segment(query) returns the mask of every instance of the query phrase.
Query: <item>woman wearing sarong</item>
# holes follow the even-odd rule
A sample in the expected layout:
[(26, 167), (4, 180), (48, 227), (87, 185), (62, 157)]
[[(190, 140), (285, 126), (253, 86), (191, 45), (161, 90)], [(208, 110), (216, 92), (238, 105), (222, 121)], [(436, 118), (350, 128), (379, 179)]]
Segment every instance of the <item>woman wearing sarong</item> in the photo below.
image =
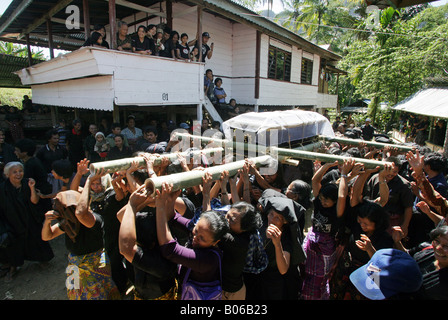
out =
[(324, 164), (321, 168), (317, 170), (312, 179), (312, 190), (315, 198), (314, 203), (314, 213), (312, 221), (312, 227), (305, 238), (304, 247), (306, 254), (305, 270), (302, 288), (302, 298), (306, 300), (328, 300), (330, 296), (329, 275), (336, 258), (336, 234), (339, 228), (339, 224), (346, 208), (348, 188), (348, 175), (354, 166), (354, 160), (346, 160), (342, 166), (341, 171), (341, 177), (338, 185), (334, 183), (330, 182), (322, 186), (321, 182), (323, 176), (332, 166), (336, 166), (337, 162)]
[[(69, 252), (66, 284), (68, 299), (73, 300), (108, 300), (121, 298), (119, 292), (111, 276), (111, 269), (108, 257), (104, 249), (103, 234), (103, 218), (89, 209), (89, 195), (91, 182), (100, 179), (100, 175), (94, 175), (87, 178), (85, 185), (81, 194), (75, 190), (61, 191), (55, 198), (54, 209), (46, 213), (46, 218), (42, 232), (42, 239), (48, 241), (64, 233), (66, 246)], [(51, 220), (56, 220), (59, 222), (51, 226)]]

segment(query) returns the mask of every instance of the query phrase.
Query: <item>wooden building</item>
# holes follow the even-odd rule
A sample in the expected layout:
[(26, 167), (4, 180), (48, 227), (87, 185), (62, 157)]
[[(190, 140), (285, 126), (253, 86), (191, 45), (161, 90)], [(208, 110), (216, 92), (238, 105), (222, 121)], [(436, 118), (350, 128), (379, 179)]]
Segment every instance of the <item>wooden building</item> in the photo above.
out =
[[(115, 121), (122, 120), (127, 113), (137, 111), (161, 115), (174, 121), (188, 117), (201, 120), (205, 110), (214, 120), (221, 120), (213, 106), (204, 95), (203, 84), (205, 70), (212, 69), (215, 77), (222, 77), (228, 103), (230, 98), (236, 99), (238, 105), (256, 111), (298, 108), (317, 111), (323, 108), (337, 108), (337, 95), (328, 94), (328, 82), (331, 76), (337, 77), (345, 72), (336, 68), (341, 56), (308, 41), (270, 20), (232, 1), (208, 0), (173, 1), (137, 0), (49, 0), (42, 2), (35, 0), (14, 0), (0, 20), (0, 40), (49, 46), (51, 52), (57, 48), (73, 51), (42, 63), (25, 68), (16, 72), (23, 84), (31, 86), (33, 102), (52, 106), (72, 108), (78, 111), (84, 109), (112, 112)], [(173, 59), (135, 54), (114, 50), (117, 28), (116, 23), (120, 20), (129, 24), (129, 33), (135, 33), (139, 25), (169, 26), (173, 30), (189, 34), (189, 41), (206, 31), (210, 34), (209, 44), (214, 43), (213, 57), (204, 63), (177, 61)], [(95, 23), (106, 24), (107, 40), (111, 44), (112, 50), (93, 47), (80, 47)], [(71, 16), (67, 6), (79, 7), (80, 29), (68, 30), (66, 23)]]

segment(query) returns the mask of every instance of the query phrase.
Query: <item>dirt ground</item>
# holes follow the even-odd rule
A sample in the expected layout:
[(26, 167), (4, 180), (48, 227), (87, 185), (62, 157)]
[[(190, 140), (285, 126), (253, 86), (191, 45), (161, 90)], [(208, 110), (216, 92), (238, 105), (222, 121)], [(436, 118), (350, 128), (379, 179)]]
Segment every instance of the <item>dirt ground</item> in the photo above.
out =
[(68, 261), (67, 257), (68, 253), (65, 247), (64, 238), (65, 237), (61, 236), (49, 241), (55, 256), (45, 267), (41, 267), (37, 262), (26, 261), (19, 271), (10, 282), (6, 282), (6, 277), (0, 278), (0, 300), (68, 300), (65, 286), (66, 276), (65, 271)]

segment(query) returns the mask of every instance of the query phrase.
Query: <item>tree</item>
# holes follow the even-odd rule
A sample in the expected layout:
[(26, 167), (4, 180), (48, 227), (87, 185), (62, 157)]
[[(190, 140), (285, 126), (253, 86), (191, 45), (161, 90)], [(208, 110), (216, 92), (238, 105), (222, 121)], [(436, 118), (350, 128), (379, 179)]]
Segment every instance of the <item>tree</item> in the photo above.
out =
[[(0, 53), (16, 56), (22, 57), (26, 57), (28, 56), (28, 52), (27, 47), (19, 44), (15, 44), (8, 42), (0, 41)], [(31, 50), (33, 59), (46, 60), (46, 58), (42, 50), (35, 52)]]
[(422, 88), (426, 77), (441, 75), (448, 64), (448, 22), (437, 15), (429, 8), (406, 20), (401, 19), (401, 12), (389, 8), (381, 11), (381, 17), (379, 25), (372, 29), (370, 36), (364, 40), (356, 40), (346, 47), (346, 53), (338, 67), (349, 72), (349, 80), (355, 88), (354, 92), (364, 98), (369, 98), (373, 101), (368, 114), (375, 120), (379, 102), (388, 101), (392, 106)]

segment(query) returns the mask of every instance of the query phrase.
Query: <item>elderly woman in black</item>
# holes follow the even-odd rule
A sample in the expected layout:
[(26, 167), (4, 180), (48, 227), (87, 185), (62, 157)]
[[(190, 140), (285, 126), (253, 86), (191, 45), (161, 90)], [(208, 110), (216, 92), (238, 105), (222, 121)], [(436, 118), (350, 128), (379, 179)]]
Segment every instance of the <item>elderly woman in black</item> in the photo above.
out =
[(262, 208), (263, 226), (260, 230), (263, 242), (264, 250), (267, 256), (268, 263), (265, 269), (259, 274), (253, 274), (245, 273), (245, 281), (247, 281), (247, 300), (265, 299), (268, 300), (281, 300), (289, 297), (285, 296), (285, 292), (288, 288), (285, 284), (285, 275), (288, 273), (290, 266), (304, 262), (304, 252), (302, 247), (301, 238), (298, 234), (298, 226), (299, 220), (302, 220), (303, 211), (300, 210), (297, 203), (283, 195), (273, 190), (265, 190), (259, 201)]
[(35, 181), (30, 178), (28, 179), (24, 178), (24, 166), (19, 162), (9, 162), (4, 169), (4, 174), (7, 179), (0, 186), (0, 219), (9, 227), (11, 239), (10, 245), (4, 249), (3, 254), (10, 269), (7, 275), (7, 280), (12, 280), (12, 276), (17, 272), (17, 268), (23, 265), (25, 260), (36, 261), (43, 263), (50, 261), (54, 255), (49, 243), (42, 241), (41, 236), (41, 231), (44, 219), (44, 215), (39, 213), (36, 207), (39, 200), (35, 187)]

